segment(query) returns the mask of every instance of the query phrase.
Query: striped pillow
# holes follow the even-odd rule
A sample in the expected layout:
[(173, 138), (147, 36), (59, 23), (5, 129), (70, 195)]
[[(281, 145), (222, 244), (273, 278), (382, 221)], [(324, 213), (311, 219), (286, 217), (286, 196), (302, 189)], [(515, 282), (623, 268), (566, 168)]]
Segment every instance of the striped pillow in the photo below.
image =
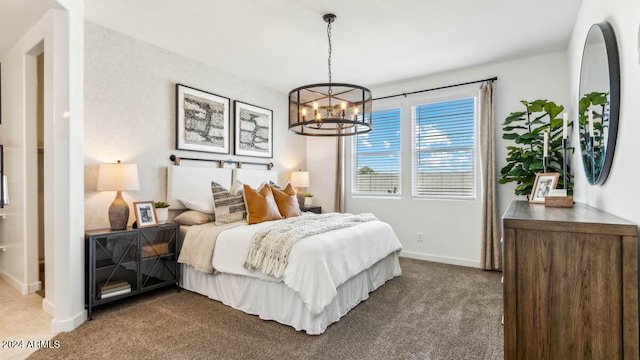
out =
[(234, 195), (218, 183), (212, 181), (211, 186), (213, 198), (215, 218), (215, 225), (222, 225), (242, 220), (246, 218), (246, 209), (243, 196), (242, 194), (238, 195)]

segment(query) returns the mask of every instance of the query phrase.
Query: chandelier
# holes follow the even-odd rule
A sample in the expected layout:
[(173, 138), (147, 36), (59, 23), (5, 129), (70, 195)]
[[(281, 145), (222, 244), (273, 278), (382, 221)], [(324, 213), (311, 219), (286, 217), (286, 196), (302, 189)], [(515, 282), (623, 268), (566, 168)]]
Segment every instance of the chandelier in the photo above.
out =
[(327, 14), (322, 17), (327, 24), (328, 47), (328, 72), (329, 82), (309, 85), (296, 88), (289, 93), (289, 131), (297, 134), (309, 136), (348, 136), (366, 133), (372, 130), (372, 98), (371, 91), (363, 86), (341, 83), (332, 83), (331, 62), (332, 49), (331, 38), (331, 26), (337, 16), (333, 14)]

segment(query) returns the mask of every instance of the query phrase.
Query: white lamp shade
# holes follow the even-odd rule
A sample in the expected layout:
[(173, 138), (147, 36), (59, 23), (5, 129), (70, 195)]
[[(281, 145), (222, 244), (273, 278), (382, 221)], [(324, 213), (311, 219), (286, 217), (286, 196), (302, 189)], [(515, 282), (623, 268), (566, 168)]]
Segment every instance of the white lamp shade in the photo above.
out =
[(97, 190), (102, 191), (139, 190), (140, 186), (139, 187), (138, 169), (136, 164), (127, 164), (117, 163), (115, 164), (101, 164), (99, 168), (99, 175), (97, 187)]
[(309, 178), (309, 172), (298, 171), (296, 172), (292, 172), (291, 174), (291, 178), (290, 182), (292, 186), (297, 187), (309, 187), (310, 183)]

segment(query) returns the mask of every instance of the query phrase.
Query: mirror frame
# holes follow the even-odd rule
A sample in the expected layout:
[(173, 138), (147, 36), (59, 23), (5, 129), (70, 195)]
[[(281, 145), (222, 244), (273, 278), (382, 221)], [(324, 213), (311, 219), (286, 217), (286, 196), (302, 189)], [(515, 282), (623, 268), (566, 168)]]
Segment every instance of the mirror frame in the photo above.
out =
[[(617, 43), (614, 31), (611, 25), (607, 22), (592, 24), (585, 39), (581, 64), (580, 76), (578, 94), (578, 116), (580, 116), (580, 100), (582, 97), (584, 62), (585, 58), (585, 52), (589, 37), (594, 28), (598, 28), (603, 36), (606, 51), (609, 81), (609, 128), (604, 157), (604, 161), (599, 173), (595, 179), (590, 179), (586, 176), (587, 172), (586, 170), (587, 166), (591, 167), (593, 165), (586, 163), (585, 151), (581, 142), (581, 155), (587, 181), (592, 185), (603, 185), (608, 176), (612, 165), (616, 144), (619, 119), (620, 97), (620, 67)], [(580, 138), (587, 130), (585, 125), (579, 125), (579, 134)]]

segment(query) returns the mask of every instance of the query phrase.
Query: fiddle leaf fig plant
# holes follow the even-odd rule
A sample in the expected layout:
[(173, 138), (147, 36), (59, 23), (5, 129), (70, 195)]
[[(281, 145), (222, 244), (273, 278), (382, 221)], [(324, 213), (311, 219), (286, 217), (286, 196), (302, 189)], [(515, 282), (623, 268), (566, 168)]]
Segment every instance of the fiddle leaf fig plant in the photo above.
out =
[[(510, 113), (502, 124), (504, 132), (502, 138), (506, 140), (512, 140), (515, 144), (507, 147), (507, 165), (501, 169), (499, 183), (504, 184), (516, 182), (515, 195), (530, 195), (537, 175), (543, 172), (544, 168), (543, 160), (544, 132), (549, 133), (548, 163), (547, 172), (558, 172), (561, 174), (557, 188), (564, 188), (562, 175), (563, 169), (562, 139), (563, 125), (563, 118), (558, 116), (565, 110), (563, 106), (547, 100), (537, 100), (530, 102), (521, 100), (524, 110)], [(567, 166), (567, 180), (570, 189), (573, 185), (571, 172)], [(568, 153), (572, 153), (574, 148), (568, 148)], [(568, 126), (573, 126), (571, 121)]]

